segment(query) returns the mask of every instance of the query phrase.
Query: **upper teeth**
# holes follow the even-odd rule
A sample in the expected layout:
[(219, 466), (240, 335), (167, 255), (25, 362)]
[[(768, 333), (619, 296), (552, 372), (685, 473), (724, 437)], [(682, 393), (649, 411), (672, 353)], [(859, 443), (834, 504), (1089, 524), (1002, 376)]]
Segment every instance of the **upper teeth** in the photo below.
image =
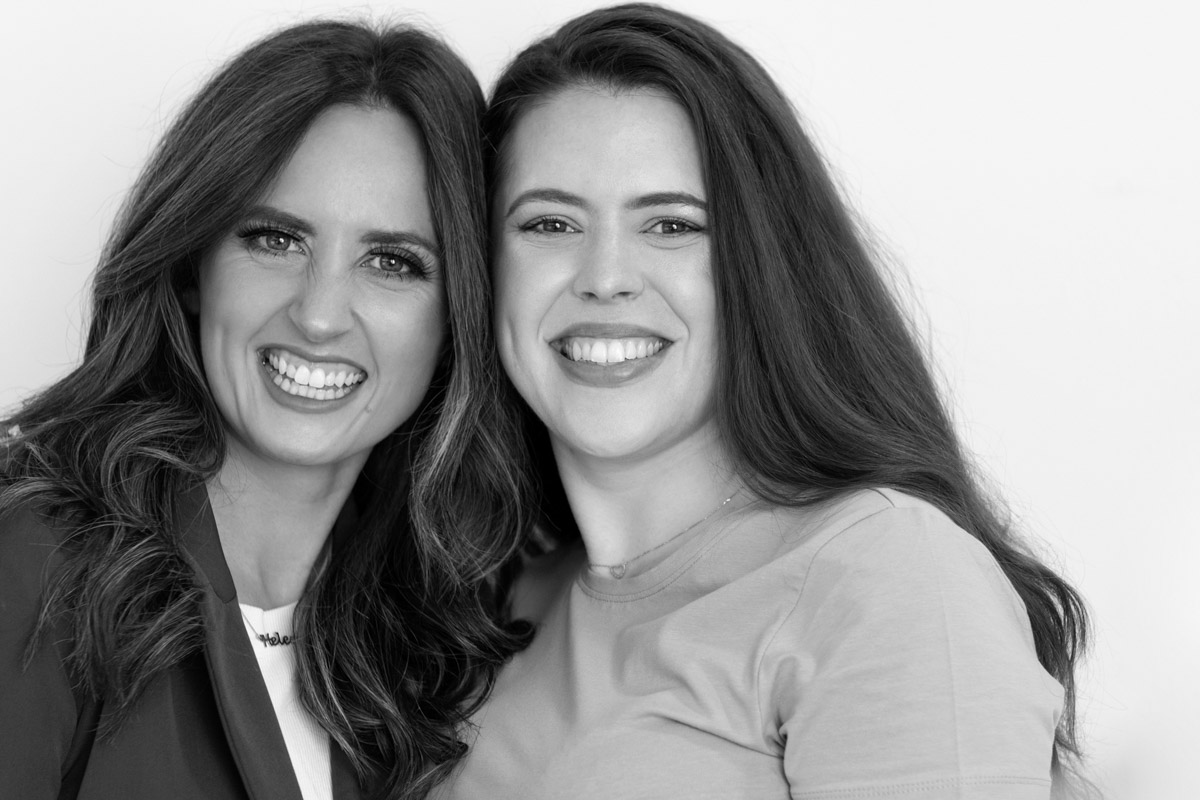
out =
[(557, 343), (559, 351), (565, 356), (574, 361), (586, 361), (599, 364), (616, 363), (652, 356), (661, 350), (666, 343), (660, 338), (631, 338), (611, 339), (570, 337), (561, 340)]
[(328, 387), (349, 387), (362, 382), (366, 377), (366, 373), (344, 364), (328, 363), (318, 365), (300, 358), (289, 352), (281, 349), (274, 349), (266, 352), (265, 359), (281, 376), (286, 376), (292, 383), (316, 389)]

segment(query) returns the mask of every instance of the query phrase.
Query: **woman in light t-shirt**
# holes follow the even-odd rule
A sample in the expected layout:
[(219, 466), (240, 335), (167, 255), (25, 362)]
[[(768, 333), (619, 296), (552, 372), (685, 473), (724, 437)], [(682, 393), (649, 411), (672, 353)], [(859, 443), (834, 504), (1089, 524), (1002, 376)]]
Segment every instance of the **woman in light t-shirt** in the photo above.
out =
[(460, 723), (506, 655), (526, 641), (525, 626), (497, 624), (491, 578), (519, 546), (524, 503), (514, 464), (516, 420), (497, 399), (501, 382), (489, 321), (480, 120), (483, 96), (468, 67), (438, 39), (413, 28), (316, 21), (279, 31), (246, 49), (205, 84), (165, 135), (132, 191), (95, 275), (90, 325), (82, 364), (5, 420), (0, 463), (0, 795), (16, 798), (278, 800), (419, 797), (463, 755)]
[(515, 614), (538, 624), (533, 644), (503, 668), (490, 702), (475, 717), (480, 732), (463, 766), (439, 796), (457, 798), (1046, 798), (1054, 771), (1074, 754), (1073, 668), (1086, 631), (1083, 608), (1072, 587), (1027, 552), (974, 480), (915, 337), (789, 103), (756, 61), (713, 29), (677, 11), (628, 5), (586, 14), (519, 54), (500, 77), (487, 116), (497, 333), (503, 365), (534, 416), (529, 430), (545, 451), (544, 505), (562, 535), (557, 550), (531, 564), (515, 592)]

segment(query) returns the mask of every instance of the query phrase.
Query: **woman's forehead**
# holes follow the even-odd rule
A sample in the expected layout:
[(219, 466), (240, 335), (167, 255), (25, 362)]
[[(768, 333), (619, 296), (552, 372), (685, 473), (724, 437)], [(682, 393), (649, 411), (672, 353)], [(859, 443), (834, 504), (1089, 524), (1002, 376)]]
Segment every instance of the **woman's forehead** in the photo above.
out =
[(504, 173), (501, 193), (509, 196), (538, 188), (558, 188), (602, 196), (684, 191), (698, 197), (704, 196), (704, 181), (698, 144), (686, 109), (661, 90), (651, 88), (635, 90), (585, 86), (564, 90), (530, 108), (518, 119), (504, 145)]

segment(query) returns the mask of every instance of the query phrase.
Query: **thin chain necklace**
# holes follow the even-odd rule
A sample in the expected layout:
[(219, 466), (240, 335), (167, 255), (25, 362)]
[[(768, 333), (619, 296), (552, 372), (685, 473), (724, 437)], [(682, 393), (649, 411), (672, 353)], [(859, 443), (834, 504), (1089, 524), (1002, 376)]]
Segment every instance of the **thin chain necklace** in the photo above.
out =
[(711, 518), (737, 496), (739, 489), (725, 499), (704, 517), (692, 523), (678, 533), (658, 544), (618, 564), (599, 564), (589, 562), (588, 566), (593, 569), (600, 570), (607, 569), (614, 579), (622, 579), (625, 575), (630, 564), (658, 550), (683, 536)]
[(239, 605), (239, 609), (243, 618), (255, 637), (262, 643), (264, 647), (285, 646), (291, 646), (295, 640), (294, 634), (281, 634), (277, 631), (269, 633), (260, 633), (243, 610)]

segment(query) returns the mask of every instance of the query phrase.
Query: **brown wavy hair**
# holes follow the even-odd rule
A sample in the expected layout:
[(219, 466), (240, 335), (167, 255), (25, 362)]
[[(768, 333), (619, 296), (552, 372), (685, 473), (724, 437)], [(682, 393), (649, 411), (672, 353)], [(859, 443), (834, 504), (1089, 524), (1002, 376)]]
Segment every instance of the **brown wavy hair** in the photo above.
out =
[(525, 529), (526, 490), (513, 454), (521, 452), (507, 382), (499, 376), (490, 320), (490, 283), (485, 257), (486, 220), (479, 123), (484, 104), (477, 82), (463, 62), (439, 40), (414, 28), (317, 21), (285, 29), (250, 46), (211, 78), (170, 127), (128, 196), (95, 273), (83, 363), (29, 401), (2, 424), (20, 429), (4, 460), (0, 510), (28, 503), (66, 527), (65, 561), (50, 581), (31, 649), (45, 644), (50, 627), (64, 623), (72, 633), (69, 667), (110, 712), (109, 733), (133, 708), (150, 679), (203, 646), (199, 592), (171, 521), (180, 494), (216, 474), (226, 453), (224, 426), (203, 377), (192, 320), (181, 303), (204, 253), (224, 236), (282, 168), (315, 118), (335, 103), (391, 108), (413, 119), (423, 137), (433, 218), (444, 261), (451, 347), (422, 406), (411, 420), (375, 447), (353, 491), (361, 515), (359, 532), (339, 543), (297, 612), (299, 666), (305, 703), (351, 760), (364, 786), (381, 797), (422, 797), (467, 750), (459, 735), (469, 714), (486, 696), (500, 662), (529, 641), (528, 626), (499, 622), (505, 575)]
[[(749, 53), (703, 22), (679, 12), (645, 3), (600, 9), (574, 19), (517, 55), (497, 81), (484, 122), (490, 190), (504, 170), (504, 142), (524, 112), (567, 88), (593, 86), (622, 90), (652, 87), (673, 97), (688, 113), (698, 141), (707, 191), (721, 347), (718, 355), (717, 418), (722, 437), (732, 453), (740, 476), (759, 497), (784, 506), (811, 504), (864, 487), (892, 487), (932, 503), (987, 546), (1025, 603), (1041, 664), (1065, 689), (1065, 708), (1056, 733), (1054, 766), (1080, 754), (1075, 723), (1075, 669), (1087, 642), (1088, 620), (1082, 598), (1065, 580), (1033, 554), (1013, 528), (1001, 504), (986, 493), (960, 443), (919, 342), (831, 178), (828, 169), (783, 92)], [(551, 468), (538, 473), (542, 509), (551, 508), (549, 527), (574, 535), (563, 491)], [(545, 430), (526, 409), (526, 421), (538, 464), (553, 464)]]

